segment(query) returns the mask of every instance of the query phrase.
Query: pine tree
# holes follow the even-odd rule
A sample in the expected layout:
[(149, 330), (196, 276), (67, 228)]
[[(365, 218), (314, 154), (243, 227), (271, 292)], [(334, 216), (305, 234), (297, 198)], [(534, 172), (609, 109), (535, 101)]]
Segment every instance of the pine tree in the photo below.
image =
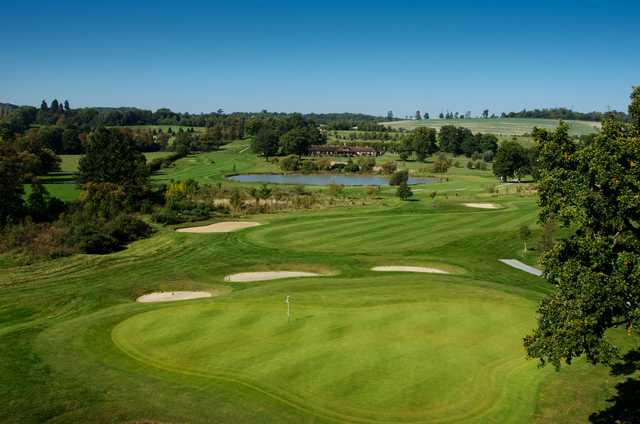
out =
[(44, 111), (48, 111), (49, 108), (48, 107), (46, 100), (43, 99), (41, 103), (40, 109)]

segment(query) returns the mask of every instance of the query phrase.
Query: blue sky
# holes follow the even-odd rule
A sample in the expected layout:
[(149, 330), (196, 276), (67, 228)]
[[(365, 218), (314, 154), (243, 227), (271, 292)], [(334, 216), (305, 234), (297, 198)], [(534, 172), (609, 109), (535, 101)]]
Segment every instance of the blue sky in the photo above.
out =
[(640, 1), (514, 1), (321, 1), (106, 1), (2, 1), (0, 33), (0, 102), (37, 105), (42, 98), (70, 99), (72, 106), (134, 106), (152, 109), (163, 107), (185, 112), (207, 112), (222, 107), (226, 111), (242, 111), (361, 112), (381, 115), (392, 109), (397, 117), (414, 113), (416, 109), (436, 114), (443, 110), (478, 113), (486, 107), (496, 112), (544, 107), (563, 106), (582, 111), (614, 109), (626, 110), (631, 85), (640, 84)]

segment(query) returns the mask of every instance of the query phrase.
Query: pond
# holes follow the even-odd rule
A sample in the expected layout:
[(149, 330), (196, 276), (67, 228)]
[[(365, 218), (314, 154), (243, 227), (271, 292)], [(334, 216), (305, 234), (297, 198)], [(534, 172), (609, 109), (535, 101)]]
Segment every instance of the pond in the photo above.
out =
[[(275, 174), (241, 174), (227, 177), (236, 182), (259, 183), (284, 184), (301, 185), (325, 185), (336, 184), (348, 186), (389, 186), (389, 178), (382, 176), (337, 175), (323, 175), (313, 174), (305, 175), (295, 174), (291, 175)], [(428, 178), (418, 178), (410, 177), (408, 183), (409, 185), (434, 183), (437, 180)]]

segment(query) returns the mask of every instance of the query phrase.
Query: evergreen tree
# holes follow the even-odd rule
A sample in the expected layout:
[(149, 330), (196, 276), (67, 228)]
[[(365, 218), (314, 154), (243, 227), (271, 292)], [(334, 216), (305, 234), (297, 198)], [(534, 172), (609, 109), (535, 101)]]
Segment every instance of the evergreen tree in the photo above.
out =
[(396, 193), (399, 198), (404, 201), (408, 200), (409, 198), (413, 196), (413, 193), (411, 189), (408, 185), (407, 182), (402, 182), (398, 187)]

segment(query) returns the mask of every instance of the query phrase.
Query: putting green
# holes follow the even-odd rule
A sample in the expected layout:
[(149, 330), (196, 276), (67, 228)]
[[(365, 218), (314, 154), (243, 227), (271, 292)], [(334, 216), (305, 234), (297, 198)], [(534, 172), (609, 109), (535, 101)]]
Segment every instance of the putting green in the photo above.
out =
[[(121, 350), (145, 364), (182, 374), (226, 380), (249, 387), (289, 405), (325, 418), (353, 422), (483, 422), (492, 420), (519, 422), (530, 421), (534, 410), (538, 384), (544, 376), (532, 361), (526, 361), (520, 339), (534, 324), (536, 301), (499, 290), (494, 286), (455, 277), (424, 275), (417, 284), (415, 276), (384, 276), (365, 279), (333, 279), (332, 286), (344, 288), (324, 296), (319, 286), (300, 280), (301, 289), (294, 296), (293, 317), (288, 321), (281, 293), (266, 294), (264, 299), (221, 301), (207, 301), (163, 308), (135, 315), (118, 324), (112, 331), (112, 339)], [(412, 290), (411, 301), (400, 293)]]

